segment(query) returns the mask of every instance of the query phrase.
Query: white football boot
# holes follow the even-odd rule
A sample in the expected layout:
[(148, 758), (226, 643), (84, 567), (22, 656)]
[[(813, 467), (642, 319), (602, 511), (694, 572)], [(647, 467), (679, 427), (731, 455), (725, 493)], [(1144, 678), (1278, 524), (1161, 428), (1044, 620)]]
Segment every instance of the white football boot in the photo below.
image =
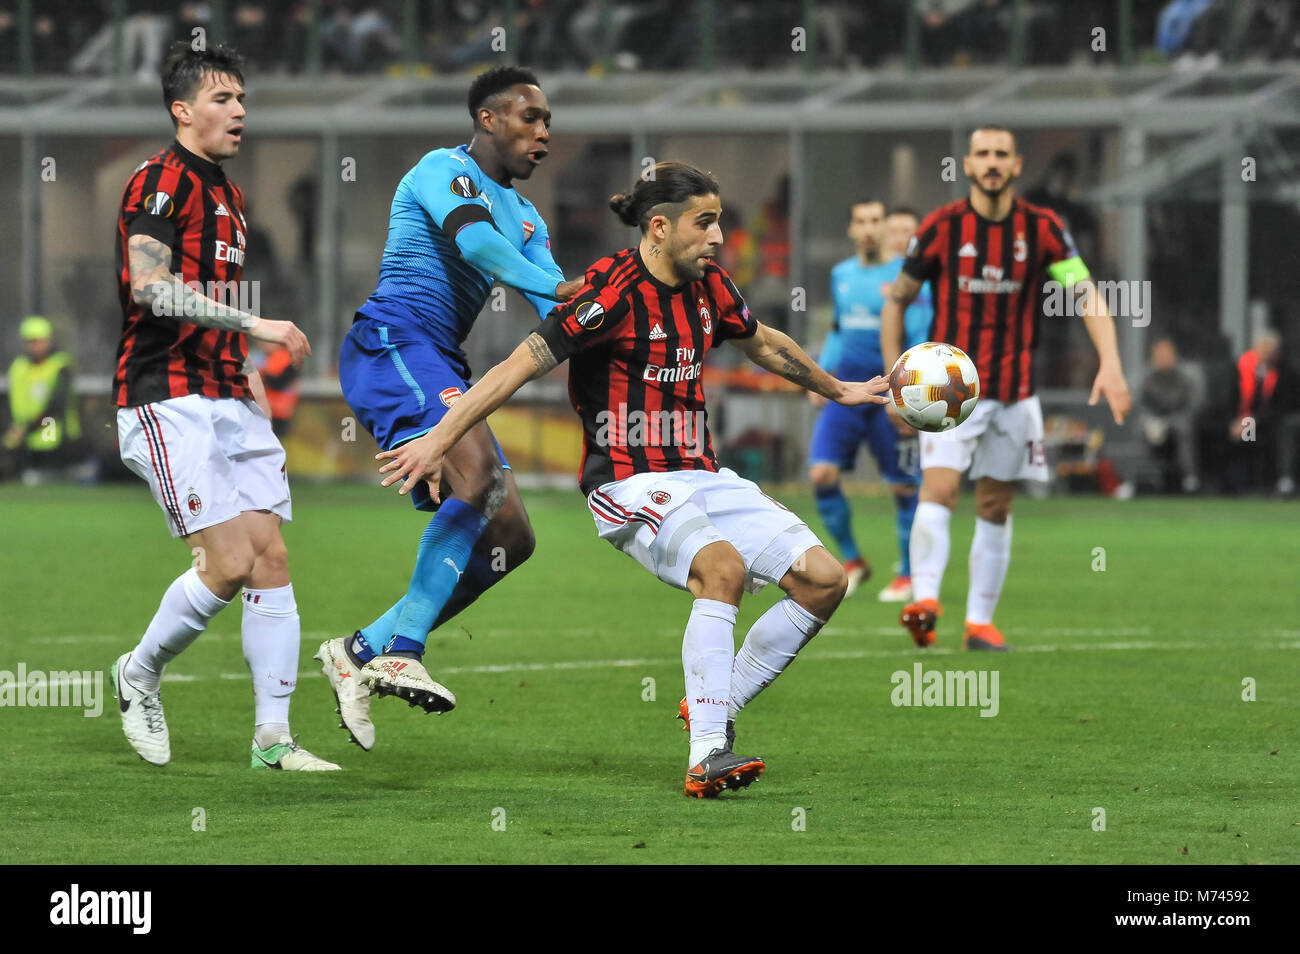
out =
[(255, 768), (309, 772), (320, 771), (341, 771), (340, 766), (317, 757), (298, 745), (296, 737), (289, 739), (283, 739), (264, 750), (258, 747), (256, 740), (253, 741), (251, 752), (251, 767)]
[(370, 716), (371, 692), (362, 681), (362, 671), (354, 663), (345, 650), (345, 638), (335, 638), (323, 642), (314, 657), (322, 663), (323, 670), (336, 699), (336, 711), (341, 717), (340, 727), (348, 730), (351, 740), (368, 752), (373, 747), (375, 739), (375, 728)]
[(124, 669), (132, 653), (128, 652), (119, 657), (110, 669), (115, 696), (118, 701), (124, 734), (133, 748), (142, 759), (155, 765), (165, 765), (170, 759), (169, 735), (158, 691), (146, 692), (131, 685), (124, 677)]
[(432, 680), (420, 660), (404, 656), (382, 655), (374, 658), (365, 664), (361, 671), (361, 679), (371, 691), (381, 696), (392, 695), (408, 701), (411, 706), (421, 706), (427, 713), (434, 712), (441, 714), (454, 708), (456, 701), (454, 694), (444, 686)]

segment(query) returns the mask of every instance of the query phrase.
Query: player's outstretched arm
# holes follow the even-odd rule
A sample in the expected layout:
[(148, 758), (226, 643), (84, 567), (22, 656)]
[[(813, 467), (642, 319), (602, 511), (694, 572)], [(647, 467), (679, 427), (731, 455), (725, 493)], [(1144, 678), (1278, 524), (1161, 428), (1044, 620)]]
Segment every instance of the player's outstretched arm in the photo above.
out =
[(882, 394), (888, 390), (888, 381), (879, 375), (866, 382), (842, 382), (814, 362), (788, 335), (759, 322), (755, 333), (750, 337), (732, 340), (755, 364), (781, 376), (806, 389), (845, 405), (856, 405), (869, 403), (884, 404), (887, 400)]
[(446, 454), (466, 432), (486, 418), (509, 399), (527, 381), (545, 374), (558, 365), (558, 361), (541, 335), (534, 332), (507, 358), (492, 368), (459, 399), (435, 427), (426, 434), (401, 446), (376, 454), (376, 460), (389, 460), (379, 470), (387, 475), (381, 484), (385, 487), (404, 479), (399, 493), (405, 495), (422, 479), (429, 483), (433, 501), (439, 503), (442, 462)]
[(152, 308), (153, 314), (202, 326), (237, 332), (244, 332), (257, 339), (282, 345), (289, 350), (293, 364), (299, 366), (311, 351), (306, 335), (291, 322), (268, 320), (207, 297), (171, 273), (172, 251), (168, 245), (148, 234), (136, 234), (129, 237), (128, 246), (132, 296), (135, 303)]
[(881, 314), (880, 344), (885, 370), (891, 369), (903, 351), (904, 329), (904, 318), (906, 309), (917, 298), (922, 286), (920, 281), (901, 271), (892, 284)]
[(1117, 344), (1117, 336), (1113, 317), (1109, 314), (1107, 306), (1090, 278), (1080, 283), (1084, 307), (1083, 316), (1085, 327), (1099, 356), (1099, 368), (1088, 402), (1089, 406), (1095, 406), (1103, 396), (1110, 407), (1116, 424), (1122, 425), (1131, 408), (1131, 397), (1123, 372)]

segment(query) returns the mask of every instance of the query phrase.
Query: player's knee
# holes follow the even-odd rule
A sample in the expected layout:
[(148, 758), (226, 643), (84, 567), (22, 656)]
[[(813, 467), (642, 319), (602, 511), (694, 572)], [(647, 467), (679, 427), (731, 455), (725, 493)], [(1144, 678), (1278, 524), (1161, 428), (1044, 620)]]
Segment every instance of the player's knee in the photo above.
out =
[(745, 577), (744, 561), (734, 546), (725, 540), (710, 544), (700, 550), (693, 561), (688, 580), (688, 589), (698, 598), (713, 599), (738, 605), (743, 589)]
[(470, 486), (466, 487), (462, 498), (482, 513), (486, 519), (490, 520), (494, 518), (506, 502), (508, 491), (503, 470), (497, 461), (485, 462), (483, 467), (474, 474)]
[(282, 539), (277, 535), (274, 541), (267, 546), (256, 558), (255, 565), (250, 569), (250, 574), (260, 579), (279, 578), (287, 578), (289, 560), (287, 547)]
[(958, 496), (958, 486), (944, 481), (923, 481), (919, 496), (921, 501), (937, 503), (951, 510), (955, 510)]
[(207, 566), (206, 580), (210, 587), (220, 598), (227, 599), (245, 585), (252, 575), (256, 562), (256, 556), (252, 546), (229, 547), (217, 554), (209, 554)]
[(803, 567), (787, 589), (787, 595), (806, 610), (822, 620), (828, 619), (843, 599), (847, 589), (847, 575), (843, 566), (821, 547), (806, 553), (801, 559)]
[(979, 519), (995, 524), (1004, 524), (1010, 515), (1011, 509), (1011, 499), (999, 496), (981, 498), (976, 501), (976, 512)]
[(822, 463), (811, 465), (809, 472), (810, 480), (814, 487), (822, 488), (832, 486), (838, 482), (839, 476), (838, 468), (832, 465)]

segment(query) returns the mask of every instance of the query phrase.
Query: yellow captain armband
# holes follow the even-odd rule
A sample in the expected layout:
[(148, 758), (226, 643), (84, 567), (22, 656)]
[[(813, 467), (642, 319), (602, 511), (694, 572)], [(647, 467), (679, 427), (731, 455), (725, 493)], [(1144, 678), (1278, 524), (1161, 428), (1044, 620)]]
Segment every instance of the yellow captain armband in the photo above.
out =
[(1056, 262), (1048, 266), (1048, 271), (1053, 280), (1057, 282), (1064, 288), (1071, 288), (1075, 283), (1091, 277), (1088, 268), (1081, 258), (1076, 256)]

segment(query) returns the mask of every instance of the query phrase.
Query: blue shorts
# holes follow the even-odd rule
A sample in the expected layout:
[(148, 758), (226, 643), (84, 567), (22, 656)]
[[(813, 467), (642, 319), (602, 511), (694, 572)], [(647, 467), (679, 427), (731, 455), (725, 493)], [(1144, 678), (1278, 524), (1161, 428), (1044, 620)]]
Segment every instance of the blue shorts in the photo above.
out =
[(918, 442), (915, 437), (901, 438), (883, 406), (874, 404), (849, 407), (831, 403), (822, 410), (814, 426), (809, 456), (810, 464), (832, 463), (845, 472), (853, 469), (860, 444), (867, 444), (883, 477), (890, 483), (920, 485)]
[[(445, 353), (417, 331), (381, 322), (358, 313), (341, 346), (338, 369), (344, 398), (381, 449), (389, 450), (428, 432), (436, 425), (468, 387), (469, 368), (463, 355)], [(426, 483), (420, 482), (410, 493), (413, 504), (420, 510), (436, 510)], [(495, 444), (503, 469), (510, 469), (499, 443)]]

